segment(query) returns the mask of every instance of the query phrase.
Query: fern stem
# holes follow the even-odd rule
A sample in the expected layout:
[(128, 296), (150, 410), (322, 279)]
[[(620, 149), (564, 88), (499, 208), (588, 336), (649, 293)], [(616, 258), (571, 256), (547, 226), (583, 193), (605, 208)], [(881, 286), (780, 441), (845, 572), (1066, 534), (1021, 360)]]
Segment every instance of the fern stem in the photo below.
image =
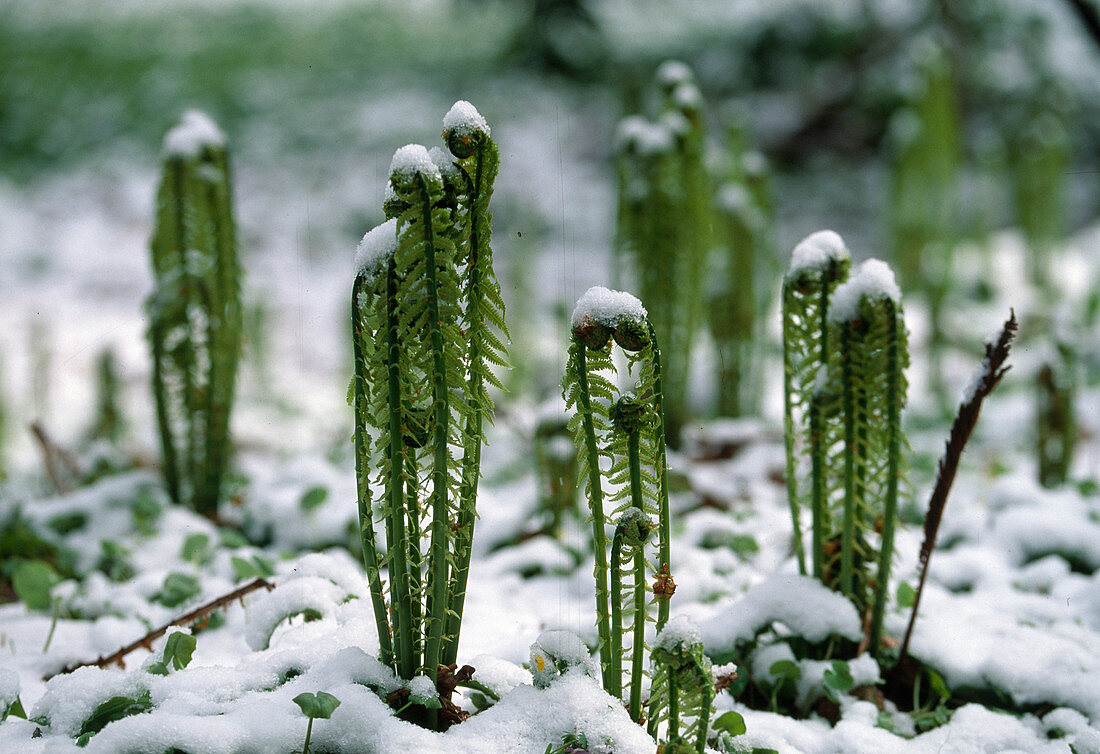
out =
[(608, 569), (601, 477), (599, 467), (600, 451), (596, 440), (586, 364), (586, 345), (575, 339), (574, 346), (577, 362), (577, 373), (579, 396), (588, 460), (588, 490), (593, 522), (597, 624), (602, 681), (605, 689), (609, 688), (610, 682), (611, 640), (608, 604)]
[[(670, 551), (670, 519), (665, 421), (665, 396), (663, 390), (661, 356), (656, 334), (652, 324), (647, 322), (654, 369), (654, 378), (653, 397), (657, 421), (656, 434), (657, 446), (656, 471), (658, 479), (658, 557), (657, 572), (671, 574)], [(658, 614), (656, 628), (658, 632), (663, 628), (669, 617), (669, 604), (671, 595), (661, 595), (658, 600)]]
[(641, 687), (642, 683), (646, 606), (645, 560), (643, 546), (637, 546), (634, 555), (634, 606), (633, 645), (631, 657), (631, 672), (629, 706), (629, 712), (631, 719), (637, 722), (641, 719)]
[[(436, 255), (430, 194), (423, 174), (417, 173), (421, 196), (428, 302), (428, 323), (432, 354), (432, 384), (435, 415), (432, 508), (429, 579), (431, 585), (428, 618), (428, 636), (425, 648), (424, 665), (430, 678), (435, 679), (442, 655), (442, 642), (449, 602), (447, 595), (448, 578), (447, 561), (449, 527), (447, 519), (449, 405), (446, 384), (446, 369), (443, 334), (440, 318)], [(428, 710), (432, 729), (436, 727), (437, 710)]]
[(622, 698), (622, 637), (623, 633), (622, 602), (622, 544), (624, 527), (621, 525), (616, 528), (613, 538), (611, 550), (611, 633), (613, 640), (610, 645), (610, 667), (609, 684), (605, 684), (605, 692), (616, 698)]
[(810, 397), (809, 408), (809, 427), (811, 466), (812, 545), (812, 558), (813, 576), (822, 582), (824, 575), (824, 534), (826, 522), (826, 499), (824, 431), (820, 398), (816, 393)]
[(674, 670), (670, 667), (667, 672), (669, 715), (667, 735), (669, 744), (679, 740), (679, 690), (676, 683)]
[[(467, 418), (465, 430), (466, 451), (463, 460), (458, 526), (455, 539), (455, 565), (442, 664), (449, 665), (456, 662), (472, 549), (472, 540), (476, 517), (476, 500), (480, 476), (481, 442), (483, 434), (483, 411), (482, 402), (484, 365), (478, 337), (472, 331), (469, 346), (467, 395), (474, 408)], [(467, 312), (473, 312), (475, 317), (480, 317), (482, 304), (481, 282), (482, 242), (477, 220), (480, 213), (489, 211), (482, 201), (482, 189), (485, 143), (475, 151), (475, 173), (470, 194), (470, 236), (465, 293)], [(473, 320), (470, 324), (471, 331), (483, 323)]]
[(395, 613), (395, 641), (397, 656), (397, 671), (402, 678), (411, 679), (416, 670), (413, 641), (414, 626), (412, 612), (408, 562), (407, 562), (404, 494), (405, 476), (404, 462), (405, 454), (401, 421), (402, 398), (399, 360), (401, 345), (398, 339), (398, 321), (397, 280), (395, 264), (392, 260), (386, 272), (386, 359), (389, 414), (389, 444), (387, 450), (389, 465), (389, 515), (388, 547), (392, 566), (391, 577), (392, 601)]
[(888, 444), (888, 463), (880, 551), (870, 636), (870, 654), (877, 659), (881, 650), (885, 604), (887, 600), (897, 514), (899, 474), (901, 446), (900, 429), (900, 406), (903, 399), (899, 389), (901, 366), (899, 354), (899, 324), (893, 301), (886, 299), (886, 315), (891, 321), (887, 350), (886, 397)]
[(367, 465), (369, 457), (368, 445), (363, 425), (363, 418), (366, 413), (364, 387), (367, 378), (362, 343), (363, 334), (360, 320), (358, 300), (365, 282), (363, 276), (358, 275), (353, 285), (351, 311), (353, 330), (355, 420), (354, 425), (354, 447), (358, 505), (363, 559), (367, 574), (380, 649), (380, 661), (385, 665), (392, 667), (394, 662), (391, 633), (387, 617), (387, 610), (382, 590), (379, 561), (370, 502)]
[(699, 729), (695, 746), (697, 754), (705, 754), (706, 739), (709, 727), (713, 694), (709, 689), (704, 689), (702, 695), (702, 706), (697, 724)]
[(851, 324), (846, 322), (841, 324), (841, 363), (844, 429), (845, 434), (844, 469), (844, 493), (841, 548), (841, 576), (840, 580), (841, 592), (854, 600), (854, 548), (856, 504), (856, 441), (855, 388), (853, 384), (852, 361), (850, 350), (851, 334)]
[[(802, 539), (800, 520), (800, 509), (795, 452), (795, 429), (793, 413), (794, 373), (790, 327), (787, 317), (793, 306), (793, 294), (788, 280), (784, 280), (782, 293), (784, 314), (783, 333), (784, 375), (784, 427), (786, 458), (786, 482), (789, 506), (792, 520), (794, 545), (800, 574), (806, 575), (805, 554)], [(819, 563), (820, 559), (819, 547), (820, 543), (815, 541), (813, 556), (815, 566), (815, 576), (820, 577)], [(811, 454), (811, 460), (816, 463), (820, 460)], [(811, 442), (814, 434), (811, 427)]]

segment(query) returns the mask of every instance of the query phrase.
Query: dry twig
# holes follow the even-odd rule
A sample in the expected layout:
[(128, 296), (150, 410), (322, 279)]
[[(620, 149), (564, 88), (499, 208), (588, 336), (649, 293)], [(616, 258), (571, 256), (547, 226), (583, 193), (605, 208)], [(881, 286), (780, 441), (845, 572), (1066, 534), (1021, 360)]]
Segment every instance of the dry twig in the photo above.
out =
[(933, 550), (949, 492), (954, 480), (963, 450), (976, 424), (982, 402), (993, 390), (1010, 367), (1004, 365), (1018, 326), (1014, 311), (1010, 309), (1010, 318), (1005, 322), (999, 335), (995, 342), (987, 342), (981, 370), (975, 377), (973, 388), (960, 405), (946, 444), (944, 455), (940, 460), (936, 484), (932, 493), (924, 525), (924, 539), (919, 556), (920, 576), (908, 625), (898, 658), (898, 666), (902, 665), (906, 658), (925, 582), (931, 555)]
[(117, 665), (121, 668), (125, 668), (124, 657), (133, 651), (143, 647), (152, 652), (151, 643), (161, 637), (173, 626), (184, 626), (200, 622), (216, 611), (229, 605), (236, 600), (243, 600), (244, 596), (261, 588), (271, 591), (275, 587), (272, 583), (262, 578), (258, 578), (248, 584), (204, 604), (167, 624), (149, 632), (141, 638), (123, 647), (114, 653), (105, 657), (101, 656), (93, 661), (83, 662), (68, 666), (57, 673), (45, 676), (43, 680), (48, 680), (55, 675), (67, 674), (81, 667), (90, 666), (105, 668), (113, 664)]

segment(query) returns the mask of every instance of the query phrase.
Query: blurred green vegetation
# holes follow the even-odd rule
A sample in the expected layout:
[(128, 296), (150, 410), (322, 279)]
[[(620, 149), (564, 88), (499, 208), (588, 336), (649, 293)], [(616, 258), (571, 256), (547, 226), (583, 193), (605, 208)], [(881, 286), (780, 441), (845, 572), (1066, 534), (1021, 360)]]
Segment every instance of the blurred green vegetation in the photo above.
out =
[(273, 149), (307, 150), (339, 143), (358, 107), (366, 84), (379, 75), (398, 80), (428, 76), (437, 87), (476, 78), (494, 68), (517, 18), (503, 4), (473, 15), (442, 7), (418, 12), (384, 4), (334, 6), (314, 13), (294, 13), (281, 8), (242, 3), (219, 7), (182, 5), (180, 10), (112, 12), (92, 17), (75, 12), (52, 16), (44, 9), (21, 13), (0, 9), (0, 171), (21, 181), (42, 170), (85, 158), (90, 151), (119, 141), (134, 150), (151, 150), (184, 109), (197, 106), (212, 111), (230, 134), (240, 131), (243, 120), (260, 117), (280, 127), (270, 134)]

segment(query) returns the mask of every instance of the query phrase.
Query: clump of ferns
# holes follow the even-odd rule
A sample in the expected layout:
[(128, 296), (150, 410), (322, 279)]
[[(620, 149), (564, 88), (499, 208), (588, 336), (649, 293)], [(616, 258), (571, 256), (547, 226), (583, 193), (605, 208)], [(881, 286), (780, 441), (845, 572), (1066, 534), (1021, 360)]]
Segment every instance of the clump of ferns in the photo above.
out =
[[(563, 388), (567, 409), (575, 410), (569, 422), (578, 448), (578, 462), (585, 485), (593, 529), (596, 590), (596, 616), (603, 687), (622, 699), (624, 691), (623, 676), (629, 663), (627, 704), (634, 719), (641, 718), (642, 653), (646, 620), (651, 620), (651, 604), (656, 601), (658, 630), (667, 620), (673, 585), (670, 573), (668, 496), (660, 353), (655, 334), (640, 301), (631, 295), (594, 286), (580, 298), (572, 316), (572, 340)], [(613, 381), (616, 370), (611, 354), (617, 344), (635, 381), (633, 391), (618, 391)], [(654, 568), (647, 565), (644, 550), (652, 527), (657, 529), (657, 558)], [(653, 600), (646, 599), (646, 569), (654, 576)], [(616, 521), (609, 559), (607, 533), (608, 519)], [(612, 489), (605, 499), (605, 483)]]
[(166, 487), (172, 499), (207, 515), (215, 514), (231, 453), (229, 427), (242, 335), (241, 285), (225, 136), (207, 116), (197, 111), (189, 111), (165, 137), (163, 177), (158, 191), (155, 228), (150, 247), (156, 288), (146, 302), (152, 358), (152, 378)]
[[(450, 153), (411, 144), (395, 152), (384, 208), (389, 220), (366, 234), (359, 248), (351, 305), (355, 367), (351, 393), (356, 417), (354, 436), (363, 550), (379, 636), (381, 660), (406, 680), (422, 672), (435, 682), (439, 668), (455, 664), (469, 567), (485, 421), (492, 421), (493, 405), (488, 390), (501, 385), (493, 369), (506, 365), (504, 309), (492, 264), (490, 198), (500, 156), (485, 121), (469, 103), (459, 101), (444, 118), (444, 134)], [(387, 545), (384, 558), (376, 541), (375, 518), (382, 521)], [(374, 460), (380, 499), (372, 500), (368, 477)], [(388, 576), (389, 606), (384, 598), (381, 570)], [(428, 724), (436, 727), (435, 710), (429, 710)]]
[[(683, 63), (668, 61), (658, 69), (656, 79), (662, 97), (661, 112), (653, 122), (638, 114), (623, 119), (618, 129), (616, 164), (619, 196), (614, 251), (618, 261), (630, 260), (639, 294), (648, 304), (650, 320), (662, 341), (666, 357), (666, 419), (671, 440), (676, 441), (686, 417), (687, 386), (692, 343), (704, 315), (701, 288), (714, 227), (713, 184), (704, 161), (706, 138), (703, 100), (691, 69)], [(613, 264), (613, 270), (625, 269), (627, 265)]]
[[(866, 622), (870, 653), (879, 657), (899, 501), (906, 470), (907, 443), (900, 424), (907, 393), (908, 345), (899, 292), (887, 264), (870, 259), (845, 281), (851, 259), (839, 236), (827, 230), (808, 237), (796, 249), (784, 286), (784, 351), (788, 492), (795, 534), (795, 547), (801, 573), (806, 570), (800, 518), (802, 507), (812, 511), (811, 558), (813, 576), (850, 599)], [(796, 454), (800, 444), (810, 452), (808, 478), (801, 478)]]
[(681, 616), (673, 620), (657, 635), (651, 654), (654, 674), (650, 697), (648, 728), (650, 734), (662, 740), (660, 751), (664, 754), (702, 754), (705, 749), (715, 691), (715, 681), (710, 660), (706, 655), (697, 631), (691, 623)]

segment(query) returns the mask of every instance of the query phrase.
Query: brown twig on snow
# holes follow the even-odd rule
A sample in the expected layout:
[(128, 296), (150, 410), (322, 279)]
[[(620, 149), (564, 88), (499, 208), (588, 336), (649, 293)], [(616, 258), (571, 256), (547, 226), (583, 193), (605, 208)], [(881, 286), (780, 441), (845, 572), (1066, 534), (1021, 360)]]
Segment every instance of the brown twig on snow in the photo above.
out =
[(105, 668), (114, 663), (124, 669), (124, 657), (131, 652), (142, 647), (150, 651), (152, 642), (161, 637), (173, 626), (183, 626), (199, 622), (206, 618), (212, 613), (238, 600), (243, 600), (244, 596), (261, 588), (271, 591), (275, 587), (272, 583), (262, 578), (258, 578), (248, 584), (204, 604), (167, 624), (149, 632), (139, 639), (123, 647), (114, 653), (106, 657), (101, 656), (93, 661), (83, 662), (68, 666), (57, 673), (47, 675), (42, 679), (47, 681), (54, 676), (70, 673), (81, 667), (94, 666)]
[(66, 482), (62, 476), (58, 467), (58, 459), (66, 466), (70, 475), (75, 479), (79, 480), (82, 475), (79, 465), (72, 453), (58, 445), (49, 434), (42, 423), (37, 420), (30, 424), (29, 428), (40, 446), (45, 470), (57, 493), (62, 495), (72, 491), (72, 486)]
[(1010, 317), (1004, 324), (996, 342), (986, 342), (984, 358), (971, 390), (960, 405), (949, 435), (944, 454), (939, 463), (937, 479), (930, 500), (924, 526), (924, 537), (919, 556), (920, 576), (909, 621), (899, 654), (898, 665), (902, 665), (906, 658), (925, 582), (931, 555), (933, 550), (949, 492), (954, 480), (962, 452), (976, 424), (983, 399), (990, 394), (1010, 367), (1003, 365), (1009, 354), (1012, 341), (1018, 328), (1014, 310), (1010, 310)]

